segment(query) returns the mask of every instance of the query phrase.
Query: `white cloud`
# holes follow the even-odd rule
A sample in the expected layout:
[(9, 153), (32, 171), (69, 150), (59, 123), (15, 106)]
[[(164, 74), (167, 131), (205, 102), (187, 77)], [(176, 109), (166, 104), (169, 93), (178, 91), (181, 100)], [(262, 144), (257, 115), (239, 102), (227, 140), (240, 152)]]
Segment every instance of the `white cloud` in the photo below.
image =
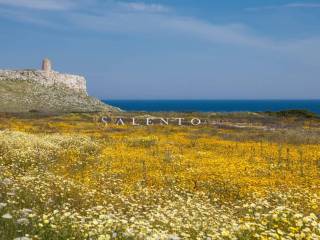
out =
[(209, 23), (204, 21), (192, 18), (185, 18), (180, 17), (176, 18), (167, 19), (166, 23), (166, 27), (173, 30), (206, 40), (208, 41), (220, 43), (240, 45), (256, 47), (271, 47), (272, 43), (270, 40), (264, 39), (253, 35), (249, 33), (248, 27), (242, 24), (233, 24), (221, 25)]
[(285, 7), (292, 8), (320, 8), (320, 4), (318, 3), (289, 3), (291, 4), (286, 4)]
[(146, 4), (142, 2), (128, 2), (126, 3), (118, 3), (122, 6), (129, 10), (134, 11), (144, 12), (157, 13), (162, 13), (169, 12), (170, 10), (170, 8), (166, 6), (159, 4)]
[(282, 9), (309, 9), (320, 8), (320, 3), (287, 3), (289, 4), (279, 5), (275, 5), (258, 7), (254, 7), (246, 8), (246, 10), (251, 11), (269, 10)]
[[(97, 0), (90, 0), (92, 1), (86, 0), (0, 0), (0, 5), (12, 7), (25, 8), (39, 10), (71, 10), (75, 8), (82, 8), (85, 6), (90, 4), (91, 6), (99, 8), (99, 1)], [(147, 4), (143, 2), (124, 2), (112, 0), (106, 0), (100, 3), (112, 8), (116, 8), (128, 11), (140, 12), (149, 13), (162, 13), (169, 12), (170, 8), (164, 5), (158, 4)]]
[[(253, 35), (245, 25), (239, 24), (230, 24), (224, 25), (214, 24), (191, 17), (183, 17), (178, 15), (173, 11), (167, 12), (170, 7), (153, 4), (129, 3), (109, 1), (99, 9), (92, 9), (93, 13), (87, 13), (83, 11), (79, 11), (79, 8), (75, 8), (54, 18), (37, 11), (26, 11), (22, 9), (11, 9), (7, 11), (0, 11), (0, 16), (17, 21), (25, 22), (50, 27), (50, 25), (57, 29), (60, 23), (62, 29), (69, 29), (76, 28), (88, 31), (110, 32), (124, 34), (137, 34), (159, 36), (163, 36), (168, 35), (180, 37), (187, 37), (209, 42), (265, 48), (271, 48), (274, 43), (270, 40)], [(4, 1), (0, 0), (0, 3)]]
[(78, 27), (80, 28), (103, 32), (111, 32), (125, 34), (141, 34), (157, 36), (165, 36), (167, 35), (185, 38), (186, 37), (209, 42), (236, 45), (240, 45), (252, 47), (271, 48), (275, 45), (272, 40), (267, 39), (253, 35), (248, 27), (242, 24), (228, 24), (224, 25), (214, 24), (191, 17), (185, 17), (169, 14), (136, 13), (132, 12), (110, 12), (102, 15), (92, 15), (81, 13), (69, 14), (69, 20)]
[(0, 0), (0, 5), (25, 8), (41, 10), (65, 10), (73, 7), (75, 3), (75, 1), (69, 0)]
[[(298, 41), (294, 42), (290, 40), (284, 41), (275, 40), (269, 37), (262, 37), (255, 34), (248, 26), (239, 23), (223, 24), (216, 24), (192, 17), (185, 17), (177, 15), (170, 7), (163, 5), (127, 2), (117, 2), (113, 0), (107, 1), (102, 4), (95, 0), (89, 2), (94, 5), (90, 13), (80, 10), (87, 4), (89, 4), (87, 0), (77, 0), (77, 6), (73, 5), (74, 0), (9, 0), (0, 0), (0, 4), (19, 3), (21, 7), (34, 8), (27, 11), (19, 8), (0, 9), (0, 17), (4, 17), (11, 20), (36, 24), (57, 29), (69, 29), (76, 28), (85, 31), (89, 31), (110, 32), (120, 34), (132, 34), (149, 35), (162, 37), (168, 35), (178, 37), (185, 39), (186, 37), (214, 43), (251, 47), (272, 50), (289, 52), (300, 47), (303, 49), (310, 45), (304, 41)], [(41, 11), (34, 11), (34, 9), (46, 9), (50, 10), (63, 9), (68, 9), (69, 6), (69, 10), (53, 17), (46, 14), (42, 14)], [(296, 7), (298, 5), (286, 4), (291, 7)], [(36, 7), (35, 3), (43, 2)]]
[(52, 21), (48, 20), (44, 18), (36, 17), (38, 16), (30, 14), (27, 12), (19, 11), (8, 9), (0, 9), (0, 16), (3, 18), (16, 21), (17, 22), (27, 23), (29, 24), (41, 26), (53, 29), (60, 29), (64, 28), (64, 27)]

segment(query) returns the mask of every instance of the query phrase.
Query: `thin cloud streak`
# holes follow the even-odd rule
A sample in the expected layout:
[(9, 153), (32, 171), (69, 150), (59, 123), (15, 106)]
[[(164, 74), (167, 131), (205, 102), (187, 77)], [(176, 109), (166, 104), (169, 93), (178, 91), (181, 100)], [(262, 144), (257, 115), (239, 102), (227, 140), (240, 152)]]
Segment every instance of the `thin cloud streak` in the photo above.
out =
[(12, 7), (26, 8), (38, 10), (54, 10), (52, 11), (61, 10), (66, 10), (71, 8), (75, 6), (76, 1), (68, 0), (0, 0), (0, 5)]
[(320, 8), (320, 4), (318, 3), (293, 3), (285, 5), (285, 7), (292, 8)]
[[(51, 11), (64, 10), (72, 10), (76, 8), (85, 8), (88, 4), (94, 7), (99, 8), (99, 4), (102, 4), (102, 3), (97, 0), (90, 0), (92, 1), (86, 0), (0, 0), (0, 5), (10, 7), (25, 8), (37, 10), (47, 10)], [(106, 0), (103, 5), (111, 7), (115, 7), (119, 8), (123, 10), (140, 12), (151, 13), (165, 13), (170, 11), (170, 8), (164, 5), (152, 3), (153, 4), (147, 4), (143, 2), (126, 2), (111, 0)]]
[(320, 4), (318, 3), (287, 3), (289, 4), (279, 5), (266, 6), (258, 7), (253, 7), (247, 8), (244, 10), (251, 11), (270, 10), (283, 9), (315, 9), (320, 8)]
[(166, 6), (159, 4), (146, 4), (142, 2), (135, 2), (121, 3), (120, 1), (119, 5), (122, 6), (127, 9), (133, 11), (143, 12), (154, 13), (166, 13), (170, 11), (170, 8)]
[(44, 18), (40, 18), (31, 14), (27, 12), (7, 9), (0, 9), (0, 17), (13, 21), (23, 23), (35, 25), (53, 29), (60, 30), (64, 29), (65, 27), (55, 23), (55, 22), (48, 20)]
[(192, 18), (176, 17), (178, 18), (165, 19), (162, 21), (166, 23), (166, 28), (183, 33), (188, 35), (193, 36), (212, 42), (226, 44), (247, 46), (249, 47), (268, 48), (272, 47), (273, 43), (270, 40), (261, 38), (248, 33), (248, 27), (242, 24), (235, 24), (219, 25), (213, 24), (200, 20)]
[(70, 16), (73, 23), (79, 27), (84, 27), (88, 29), (103, 32), (110, 32), (126, 34), (146, 34), (151, 33), (161, 35), (167, 34), (169, 32), (173, 35), (195, 37), (202, 40), (224, 44), (230, 44), (256, 47), (267, 48), (272, 46), (272, 42), (268, 40), (250, 35), (244, 30), (247, 28), (239, 24), (221, 25), (216, 25), (192, 18), (153, 14), (111, 13), (103, 16), (96, 16), (84, 14), (74, 14)]

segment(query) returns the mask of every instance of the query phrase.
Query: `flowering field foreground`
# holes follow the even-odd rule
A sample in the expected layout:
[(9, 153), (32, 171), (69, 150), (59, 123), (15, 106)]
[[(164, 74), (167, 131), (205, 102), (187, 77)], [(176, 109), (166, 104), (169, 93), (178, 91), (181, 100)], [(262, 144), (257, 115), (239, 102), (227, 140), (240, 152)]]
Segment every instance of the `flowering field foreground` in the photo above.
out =
[[(235, 120), (228, 121), (227, 127), (207, 126), (194, 127), (186, 126), (139, 126), (102, 126), (97, 115), (74, 114), (58, 117), (39, 117), (35, 118), (0, 116), (0, 240), (15, 239), (19, 240), (38, 239), (52, 240), (61, 239), (224, 239), (320, 239), (320, 171), (319, 120), (305, 121), (290, 119), (271, 119), (282, 128), (270, 130), (269, 122), (251, 119), (246, 128), (231, 128)], [(242, 125), (246, 119), (241, 119)]]

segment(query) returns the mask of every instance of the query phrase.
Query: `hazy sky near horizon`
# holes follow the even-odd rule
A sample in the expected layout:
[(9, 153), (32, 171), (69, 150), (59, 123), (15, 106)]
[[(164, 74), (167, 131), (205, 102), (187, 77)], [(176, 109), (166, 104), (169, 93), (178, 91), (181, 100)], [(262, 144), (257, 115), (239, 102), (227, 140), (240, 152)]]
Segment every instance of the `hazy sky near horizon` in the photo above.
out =
[(48, 57), (53, 61), (55, 71), (75, 73), (86, 76), (89, 93), (103, 99), (279, 99), (320, 99), (320, 0), (305, 1), (275, 0), (143, 0), (130, 1), (112, 0), (0, 0), (0, 69), (29, 68), (40, 68), (41, 58)]

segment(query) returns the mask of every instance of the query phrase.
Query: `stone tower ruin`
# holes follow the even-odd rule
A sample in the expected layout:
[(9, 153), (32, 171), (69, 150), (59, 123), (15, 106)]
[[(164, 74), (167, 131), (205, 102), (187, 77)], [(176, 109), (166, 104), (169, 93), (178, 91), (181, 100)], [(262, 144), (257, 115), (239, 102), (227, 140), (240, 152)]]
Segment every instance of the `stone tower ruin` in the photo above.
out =
[(43, 59), (42, 64), (42, 70), (46, 72), (51, 72), (52, 70), (52, 66), (51, 62), (48, 58), (44, 58), (46, 59)]
[(48, 86), (60, 86), (68, 88), (84, 94), (88, 96), (86, 89), (86, 80), (83, 76), (70, 74), (60, 73), (52, 69), (52, 63), (48, 58), (44, 58), (42, 62), (42, 66), (41, 70), (0, 70), (0, 81), (3, 80), (13, 79), (18, 80), (32, 80), (43, 85)]

